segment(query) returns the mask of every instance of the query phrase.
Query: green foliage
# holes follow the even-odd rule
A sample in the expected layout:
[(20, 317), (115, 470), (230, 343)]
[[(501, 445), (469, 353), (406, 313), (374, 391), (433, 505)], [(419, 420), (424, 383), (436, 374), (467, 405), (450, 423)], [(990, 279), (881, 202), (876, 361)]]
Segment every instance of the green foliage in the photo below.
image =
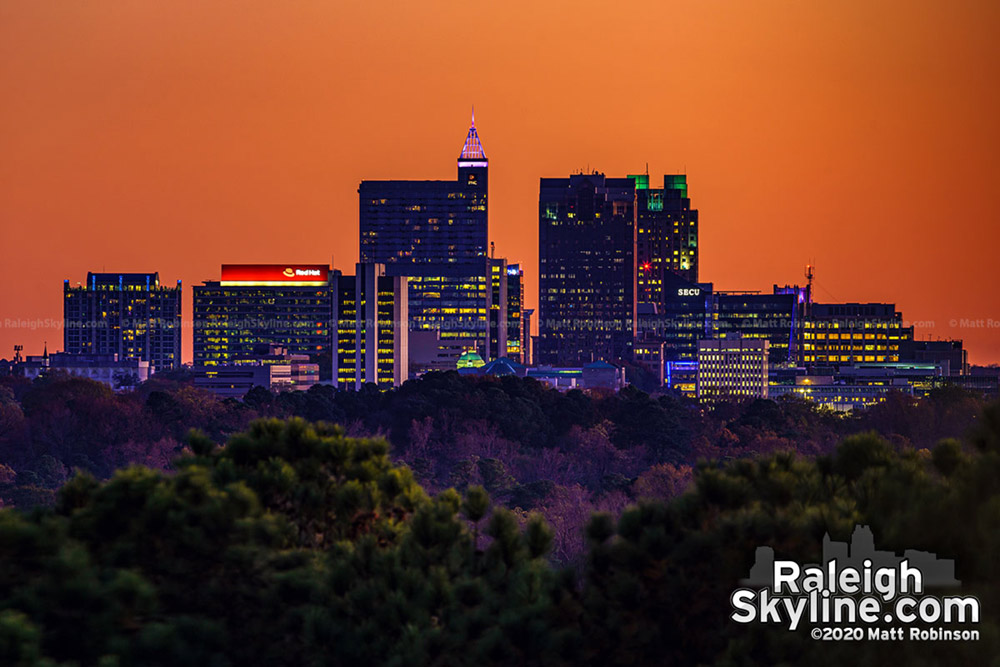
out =
[[(585, 636), (594, 638), (588, 649), (588, 662), (616, 664), (887, 664), (986, 664), (1000, 652), (1000, 621), (986, 616), (1000, 601), (1000, 569), (995, 556), (1000, 543), (1000, 491), (994, 482), (1000, 475), (1000, 455), (983, 446), (981, 456), (964, 456), (957, 441), (943, 441), (930, 456), (911, 450), (896, 452), (878, 435), (868, 434), (846, 439), (831, 456), (810, 461), (788, 453), (698, 468), (693, 490), (670, 504), (644, 503), (623, 513), (615, 529), (608, 517), (595, 516), (587, 530), (592, 543), (583, 589)], [(823, 535), (848, 541), (855, 524), (871, 526), (879, 549), (918, 549), (955, 559), (962, 595), (978, 595), (983, 611), (980, 642), (850, 644), (812, 641), (807, 628), (793, 633), (781, 627), (741, 626), (729, 620), (729, 595), (746, 576), (758, 546), (773, 546), (777, 556), (803, 563), (820, 562)], [(985, 441), (993, 435), (985, 430), (976, 436)]]
[[(62, 488), (54, 511), (27, 515), (0, 510), (0, 664), (72, 663), (81, 665), (378, 664), (475, 662), (489, 664), (534, 660), (534, 652), (551, 657), (574, 646), (554, 624), (553, 596), (571, 594), (544, 561), (552, 536), (539, 517), (532, 517), (523, 533), (510, 511), (490, 511), (486, 490), (475, 486), (464, 499), (451, 489), (429, 499), (405, 469), (391, 465), (385, 441), (345, 437), (342, 428), (294, 420), (257, 422), (219, 449), (198, 433), (191, 435), (191, 454), (177, 463), (173, 476), (139, 467), (124, 469), (102, 484), (89, 475), (78, 475)], [(477, 524), (489, 515), (486, 551), (478, 551), (460, 510)]]
[(48, 661), (42, 661), (40, 642), (41, 633), (30, 621), (25, 614), (10, 610), (2, 610), (0, 614), (0, 664), (7, 665), (11, 667), (33, 667), (45, 664), (52, 664)]
[(224, 448), (209, 450), (206, 440), (197, 438), (192, 441), (193, 456), (179, 460), (176, 464), (180, 470), (204, 465), (212, 471), (212, 481), (221, 488), (237, 482), (243, 482), (268, 509), (288, 517), (297, 532), (296, 545), (300, 547), (320, 547), (345, 539), (355, 539), (365, 534), (373, 534), (379, 542), (391, 541), (405, 518), (428, 499), (407, 469), (393, 466), (388, 459), (388, 444), (383, 440), (346, 438), (342, 428), (321, 423), (312, 425), (298, 418), (285, 421), (273, 419), (254, 422), (248, 432), (234, 436)]
[(454, 372), (430, 374), (385, 393), (368, 386), (351, 392), (320, 384), (305, 392), (272, 393), (256, 387), (241, 400), (221, 399), (194, 386), (189, 372), (159, 373), (133, 390), (116, 393), (91, 380), (53, 374), (29, 383), (22, 378), (0, 378), (0, 461), (18, 474), (15, 483), (0, 481), (0, 502), (21, 507), (52, 504), (53, 493), (76, 468), (106, 480), (118, 469), (135, 463), (168, 471), (192, 428), (201, 435), (191, 441), (192, 452), (200, 457), (248, 429), (255, 419), (300, 417), (309, 421), (345, 424), (347, 435), (384, 435), (393, 446), (396, 462), (406, 462), (427, 492), (482, 484), (501, 505), (529, 510), (545, 506), (564, 489), (580, 484), (591, 494), (587, 510), (619, 505), (622, 493), (633, 501), (648, 493), (665, 499), (674, 493), (664, 478), (635, 486), (635, 480), (658, 465), (693, 466), (700, 458), (729, 459), (793, 450), (812, 456), (826, 454), (846, 435), (875, 431), (894, 446), (931, 449), (941, 438), (964, 438), (983, 406), (980, 398), (952, 387), (940, 388), (922, 400), (895, 394), (872, 410), (845, 417), (796, 398), (719, 405), (710, 410), (674, 396), (650, 394), (630, 386), (620, 393), (571, 391), (562, 394), (528, 378), (463, 377)]
[(935, 467), (942, 475), (949, 476), (961, 465), (964, 459), (960, 442), (954, 439), (947, 439), (941, 441), (934, 449), (932, 455), (932, 460)]
[[(893, 446), (875, 432), (848, 437), (830, 454), (810, 459), (788, 451), (750, 458), (700, 464), (686, 493), (675, 495), (681, 467), (658, 468), (643, 481), (671, 501), (647, 500), (619, 514), (596, 513), (585, 527), (588, 552), (577, 570), (557, 570), (547, 561), (558, 535), (540, 516), (491, 506), (486, 487), (470, 485), (463, 496), (451, 488), (429, 497), (407, 469), (391, 463), (386, 440), (348, 437), (340, 427), (294, 419), (256, 421), (220, 448), (211, 437), (195, 432), (172, 474), (135, 466), (118, 471), (107, 482), (79, 473), (62, 488), (52, 509), (28, 513), (0, 509), (0, 665), (266, 665), (417, 664), (450, 665), (873, 664), (985, 664), (1000, 653), (1000, 620), (989, 613), (1000, 606), (1000, 446), (1000, 412), (990, 409), (968, 441), (945, 440), (931, 451)], [(978, 595), (984, 609), (981, 641), (958, 644), (839, 644), (812, 641), (805, 630), (739, 625), (730, 620), (729, 596), (748, 572), (758, 546), (771, 546), (780, 557), (817, 563), (824, 535), (846, 541), (857, 523), (871, 526), (880, 549), (930, 551), (955, 560), (963, 595)], [(776, 428), (791, 414), (760, 405), (745, 414), (748, 420)], [(475, 467), (502, 490), (503, 467), (482, 457)], [(652, 399), (635, 394), (640, 410), (653, 410)]]
[(468, 519), (474, 523), (478, 523), (486, 514), (489, 508), (489, 498), (488, 494), (484, 488), (480, 486), (472, 486), (467, 489), (465, 500), (463, 504), (463, 511)]

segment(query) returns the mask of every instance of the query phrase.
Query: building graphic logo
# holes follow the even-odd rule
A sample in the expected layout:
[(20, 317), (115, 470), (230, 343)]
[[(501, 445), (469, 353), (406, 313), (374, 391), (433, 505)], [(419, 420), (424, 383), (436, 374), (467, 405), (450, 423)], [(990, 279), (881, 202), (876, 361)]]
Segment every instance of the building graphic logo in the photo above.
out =
[(867, 526), (855, 526), (850, 543), (832, 541), (827, 533), (823, 541), (823, 564), (802, 564), (789, 560), (776, 560), (773, 547), (757, 547), (755, 561), (742, 585), (730, 595), (731, 620), (743, 624), (754, 623), (783, 625), (793, 632), (803, 623), (811, 624), (810, 638), (827, 641), (974, 641), (979, 639), (979, 630), (967, 628), (980, 622), (980, 603), (977, 597), (950, 595), (935, 596), (924, 593), (927, 587), (954, 589), (962, 584), (955, 577), (955, 562), (949, 559), (940, 559), (933, 553), (907, 549), (901, 557), (890, 551), (876, 551), (872, 530)]

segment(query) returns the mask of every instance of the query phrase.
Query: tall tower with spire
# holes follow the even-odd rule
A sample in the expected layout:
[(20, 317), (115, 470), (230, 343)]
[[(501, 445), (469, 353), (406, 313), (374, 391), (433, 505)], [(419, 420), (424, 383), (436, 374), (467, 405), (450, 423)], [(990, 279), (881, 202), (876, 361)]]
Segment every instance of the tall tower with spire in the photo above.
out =
[(476, 198), (482, 200), (484, 206), (486, 204), (488, 189), (488, 169), (489, 163), (486, 156), (475, 125), (475, 116), (473, 108), (471, 123), (467, 136), (458, 160), (458, 173), (459, 183), (481, 194)]
[(489, 320), (491, 292), (488, 246), (488, 161), (472, 113), (472, 121), (457, 161), (457, 180), (423, 181), (402, 180), (364, 181), (359, 186), (360, 240), (360, 262), (384, 264), (388, 276), (409, 276), (409, 309), (412, 329), (438, 330), (442, 339), (460, 342), (489, 358)]

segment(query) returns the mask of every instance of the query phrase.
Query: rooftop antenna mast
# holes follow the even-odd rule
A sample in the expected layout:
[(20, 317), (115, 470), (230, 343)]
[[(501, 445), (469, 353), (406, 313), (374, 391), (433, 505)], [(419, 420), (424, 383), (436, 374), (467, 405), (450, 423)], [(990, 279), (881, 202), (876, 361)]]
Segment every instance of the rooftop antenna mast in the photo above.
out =
[(490, 245), (490, 257), (491, 259), (495, 259), (495, 242), (491, 240)]
[(807, 300), (810, 304), (812, 301), (812, 289), (814, 277), (814, 265), (810, 263), (806, 265), (805, 272), (805, 276), (807, 280)]

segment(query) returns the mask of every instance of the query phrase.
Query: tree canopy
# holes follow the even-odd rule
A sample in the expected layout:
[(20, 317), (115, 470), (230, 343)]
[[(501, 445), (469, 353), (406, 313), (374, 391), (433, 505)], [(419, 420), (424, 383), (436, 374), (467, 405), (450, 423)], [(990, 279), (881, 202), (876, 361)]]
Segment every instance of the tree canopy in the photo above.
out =
[[(208, 435), (194, 435), (171, 473), (132, 465), (103, 482), (81, 473), (62, 486), (51, 509), (0, 510), (0, 665), (50, 665), (631, 664), (882, 664), (893, 659), (909, 664), (986, 664), (1000, 654), (998, 551), (1000, 544), (1000, 406), (993, 405), (966, 438), (942, 441), (932, 449), (903, 448), (873, 432), (850, 436), (828, 454), (810, 458), (788, 451), (695, 466), (690, 490), (670, 500), (644, 500), (619, 515), (597, 514), (586, 525), (587, 552), (577, 568), (560, 568), (548, 560), (557, 535), (539, 515), (492, 505), (482, 486), (425, 493), (408, 468), (392, 463), (385, 439), (351, 437), (340, 427), (298, 419), (257, 421), (219, 447)], [(845, 541), (856, 524), (870, 525), (882, 550), (922, 549), (955, 560), (962, 594), (979, 596), (983, 610), (979, 642), (828, 643), (810, 640), (808, 631), (734, 624), (728, 596), (747, 575), (756, 547), (769, 545), (782, 557), (817, 563), (824, 533)], [(681, 468), (661, 468), (645, 485), (670, 484)], [(752, 419), (777, 419), (765, 412)]]

